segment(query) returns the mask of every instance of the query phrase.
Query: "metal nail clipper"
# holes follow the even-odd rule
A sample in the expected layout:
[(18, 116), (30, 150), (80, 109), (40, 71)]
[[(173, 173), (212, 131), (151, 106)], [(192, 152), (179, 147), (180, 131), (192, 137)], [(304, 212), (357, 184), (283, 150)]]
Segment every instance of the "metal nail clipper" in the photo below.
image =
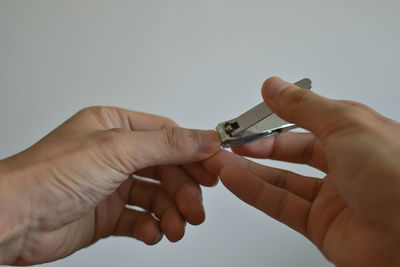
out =
[[(237, 146), (263, 138), (272, 136), (291, 129), (296, 128), (296, 125), (285, 121), (272, 112), (266, 104), (262, 102), (236, 118), (222, 122), (217, 125), (216, 129), (221, 139), (221, 147), (227, 148)], [(312, 83), (310, 79), (306, 78), (294, 83), (299, 87), (305, 89), (311, 89)]]

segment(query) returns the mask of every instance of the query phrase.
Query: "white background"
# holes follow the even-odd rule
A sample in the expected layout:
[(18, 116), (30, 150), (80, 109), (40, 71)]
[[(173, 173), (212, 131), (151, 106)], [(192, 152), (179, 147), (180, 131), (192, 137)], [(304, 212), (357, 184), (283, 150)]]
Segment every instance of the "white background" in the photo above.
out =
[[(304, 77), (312, 78), (315, 92), (333, 98), (350, 99), (366, 103), (392, 119), (400, 120), (399, 100), (400, 52), (400, 4), (399, 0), (363, 1), (346, 0), (326, 1), (252, 0), (234, 1), (222, 0), (204, 1), (172, 0), (112, 1), (0, 0), (0, 159), (27, 148), (80, 109), (90, 105), (111, 105), (168, 116), (185, 127), (208, 129), (213, 127), (219, 122), (234, 117), (261, 101), (260, 87), (264, 79), (272, 75), (278, 75), (290, 81), (296, 81)], [(149, 247), (131, 238), (108, 238), (63, 260), (43, 266), (327, 266), (331, 266), (311, 243), (300, 235), (244, 204), (219, 185), (215, 188), (203, 190), (208, 220), (199, 227), (188, 227), (186, 236), (180, 243), (172, 244), (165, 240), (153, 247)], [(322, 175), (304, 166), (265, 162), (271, 165), (284, 167), (308, 175)]]

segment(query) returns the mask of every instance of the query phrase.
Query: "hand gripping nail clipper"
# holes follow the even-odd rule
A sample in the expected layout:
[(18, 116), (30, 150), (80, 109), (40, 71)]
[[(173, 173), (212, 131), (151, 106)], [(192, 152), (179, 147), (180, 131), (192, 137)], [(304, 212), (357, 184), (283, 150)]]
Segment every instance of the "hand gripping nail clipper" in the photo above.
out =
[[(263, 138), (272, 136), (291, 129), (296, 128), (296, 125), (285, 121), (272, 112), (268, 106), (263, 102), (262, 102), (236, 118), (222, 122), (217, 125), (216, 129), (221, 139), (221, 147), (227, 148), (237, 146)], [(310, 79), (306, 78), (294, 83), (299, 87), (305, 89), (311, 89), (312, 83)]]

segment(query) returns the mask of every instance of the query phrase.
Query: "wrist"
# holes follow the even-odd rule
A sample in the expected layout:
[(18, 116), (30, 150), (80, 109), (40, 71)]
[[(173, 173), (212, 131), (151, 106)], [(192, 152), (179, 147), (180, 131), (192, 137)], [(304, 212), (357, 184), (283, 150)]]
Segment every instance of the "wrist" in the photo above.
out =
[(8, 263), (12, 263), (13, 259), (18, 256), (19, 249), (22, 249), (23, 239), (30, 225), (30, 217), (28, 196), (23, 193), (23, 189), (21, 186), (21, 176), (18, 172), (10, 170), (6, 165), (5, 161), (0, 161), (0, 218), (1, 216), (0, 225), (0, 264)]

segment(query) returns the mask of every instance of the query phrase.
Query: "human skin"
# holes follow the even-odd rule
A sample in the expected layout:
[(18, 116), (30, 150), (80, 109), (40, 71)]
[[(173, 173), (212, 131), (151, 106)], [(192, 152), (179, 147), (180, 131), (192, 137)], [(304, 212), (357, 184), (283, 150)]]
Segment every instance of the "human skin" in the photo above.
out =
[[(204, 169), (200, 161), (212, 155), (219, 149), (219, 139), (215, 132), (177, 128), (175, 123), (167, 118), (110, 107), (93, 107), (82, 110), (32, 147), (10, 158), (0, 161), (0, 264), (21, 265), (29, 265), (52, 261), (65, 257), (82, 248), (90, 245), (98, 240), (112, 235), (132, 237), (151, 245), (159, 242), (164, 235), (173, 243), (183, 238), (186, 222), (197, 225), (203, 222), (205, 218), (200, 185), (211, 186), (217, 184), (218, 178)], [(127, 204), (145, 209), (141, 211), (128, 208)], [(152, 181), (140, 179), (139, 176), (153, 179)]]
[[(400, 266), (400, 124), (383, 116), (366, 106), (355, 102), (326, 99), (308, 90), (301, 89), (274, 76), (263, 83), (262, 94), (265, 102), (278, 116), (310, 131), (310, 133), (285, 133), (260, 141), (234, 148), (232, 153), (222, 150), (212, 157), (203, 162), (206, 169), (220, 176), (222, 183), (239, 198), (302, 234), (314, 243), (328, 260), (339, 266)], [(261, 165), (241, 157), (265, 158), (309, 165), (320, 170), (326, 174), (323, 179), (302, 176), (289, 171)]]

